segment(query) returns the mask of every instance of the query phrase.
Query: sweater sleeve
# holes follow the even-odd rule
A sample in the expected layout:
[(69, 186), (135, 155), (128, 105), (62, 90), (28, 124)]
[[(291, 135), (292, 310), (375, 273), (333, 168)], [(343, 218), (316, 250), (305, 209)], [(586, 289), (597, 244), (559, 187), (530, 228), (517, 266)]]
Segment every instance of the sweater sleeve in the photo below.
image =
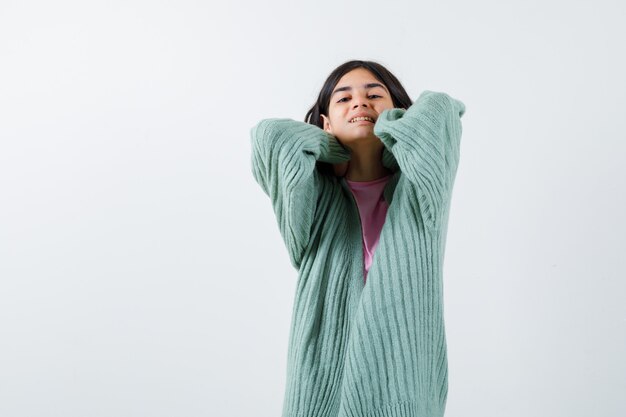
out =
[(350, 160), (350, 152), (340, 144), (334, 136), (315, 125), (289, 119), (264, 119), (251, 128), (252, 162), (252, 172), (255, 179), (270, 198), (282, 238), (283, 238), (293, 266), (298, 270), (308, 243), (315, 213), (320, 172), (316, 168), (316, 161), (339, 163)]
[(434, 227), (438, 224), (451, 192), (459, 160), (460, 139), (462, 132), (461, 118), (465, 111), (465, 104), (444, 93), (425, 90), (407, 110), (396, 108), (382, 111), (374, 127), (374, 133), (382, 142), (395, 159), (400, 169), (410, 182), (416, 187), (420, 211), (425, 222), (429, 226)]

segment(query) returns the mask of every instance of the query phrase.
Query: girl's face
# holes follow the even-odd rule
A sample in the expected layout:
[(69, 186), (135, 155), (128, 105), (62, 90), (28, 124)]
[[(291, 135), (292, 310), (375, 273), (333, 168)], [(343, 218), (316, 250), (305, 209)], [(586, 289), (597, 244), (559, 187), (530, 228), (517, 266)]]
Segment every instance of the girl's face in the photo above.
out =
[[(352, 145), (371, 143), (378, 145), (379, 140), (373, 133), (374, 124), (383, 110), (393, 108), (393, 102), (387, 87), (381, 82), (369, 71), (363, 68), (357, 68), (345, 74), (338, 82), (331, 96), (328, 111), (328, 116), (322, 115), (324, 122), (324, 130), (335, 136), (340, 142), (348, 147)], [(366, 120), (353, 120), (358, 116), (365, 116), (372, 119)]]

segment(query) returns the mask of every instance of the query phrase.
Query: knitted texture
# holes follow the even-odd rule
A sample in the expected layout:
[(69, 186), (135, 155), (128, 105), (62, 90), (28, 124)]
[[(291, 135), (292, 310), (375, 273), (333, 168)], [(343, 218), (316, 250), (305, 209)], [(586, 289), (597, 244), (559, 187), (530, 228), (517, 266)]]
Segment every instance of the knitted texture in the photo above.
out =
[(394, 172), (383, 193), (389, 207), (366, 283), (363, 282), (363, 251), (360, 219), (355, 200), (344, 178), (331, 176), (316, 169), (316, 160), (339, 164), (350, 159), (350, 153), (331, 135), (314, 125), (288, 119), (264, 119), (251, 129), (252, 175), (270, 199), (290, 259), (298, 274), (289, 339), (283, 417), (438, 417), (444, 414), (448, 388), (448, 371), (443, 302), (443, 266), (450, 201), (458, 164), (464, 104), (444, 93), (424, 91), (407, 110), (394, 108), (381, 113), (374, 126), (374, 133), (384, 144), (382, 163)]

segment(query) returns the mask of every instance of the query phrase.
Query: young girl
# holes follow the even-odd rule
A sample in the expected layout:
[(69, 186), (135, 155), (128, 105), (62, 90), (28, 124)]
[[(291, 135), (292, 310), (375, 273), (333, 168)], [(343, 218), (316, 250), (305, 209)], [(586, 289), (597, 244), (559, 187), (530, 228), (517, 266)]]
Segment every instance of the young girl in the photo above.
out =
[(270, 199), (291, 263), (299, 271), (289, 343), (283, 416), (399, 417), (443, 416), (447, 395), (447, 359), (443, 309), (443, 265), (450, 200), (458, 163), (464, 104), (444, 93), (425, 90), (414, 103), (395, 76), (377, 62), (349, 61), (336, 68), (326, 80), (315, 104), (302, 122), (278, 118), (262, 120), (251, 129), (253, 176)]

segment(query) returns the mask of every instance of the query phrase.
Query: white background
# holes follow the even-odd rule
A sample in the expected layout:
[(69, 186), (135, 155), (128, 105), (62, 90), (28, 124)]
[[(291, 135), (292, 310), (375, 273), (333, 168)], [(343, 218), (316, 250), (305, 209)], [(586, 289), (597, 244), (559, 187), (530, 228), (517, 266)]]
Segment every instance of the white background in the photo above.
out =
[(626, 285), (625, 156), (626, 146), (626, 7), (624, 1), (471, 1), (252, 2), (232, 4), (196, 1), (0, 1), (0, 413), (3, 417), (280, 416), (284, 391), (288, 335), (296, 281), (268, 199), (251, 175), (249, 129), (262, 118), (287, 117), (302, 121), (331, 70), (349, 59), (370, 59), (387, 66), (402, 82), (414, 101), (424, 89), (446, 92), (466, 104), (461, 153), (450, 214), (444, 275), (449, 374), (447, 417), (586, 416), (620, 417), (626, 415)]

